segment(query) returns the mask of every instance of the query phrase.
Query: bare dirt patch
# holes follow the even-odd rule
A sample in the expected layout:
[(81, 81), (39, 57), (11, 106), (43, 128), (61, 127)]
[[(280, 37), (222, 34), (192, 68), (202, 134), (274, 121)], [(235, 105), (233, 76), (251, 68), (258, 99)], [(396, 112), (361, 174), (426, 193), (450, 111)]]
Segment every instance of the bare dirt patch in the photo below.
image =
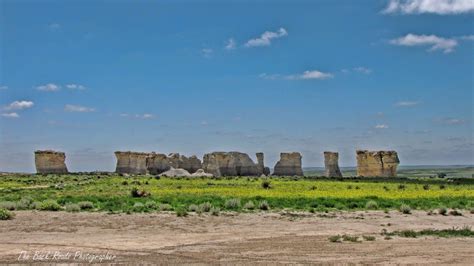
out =
[[(191, 215), (187, 217), (178, 217), (171, 213), (150, 214), (114, 215), (102, 213), (81, 213), (18, 211), (14, 220), (0, 221), (0, 263), (63, 262), (87, 262), (74, 260), (74, 253), (101, 255), (107, 254), (115, 256), (111, 263), (161, 263), (165, 264), (188, 263), (272, 263), (364, 263), (471, 264), (474, 260), (474, 238), (439, 238), (435, 237), (407, 238), (395, 237), (389, 241), (379, 234), (384, 227), (389, 231), (411, 229), (416, 230), (429, 229), (445, 229), (455, 227), (469, 226), (474, 227), (474, 215), (464, 211), (464, 216), (446, 216), (436, 215), (430, 216), (421, 211), (408, 215), (393, 211), (386, 215), (381, 211), (359, 212), (336, 212), (328, 214), (267, 213), (245, 214), (223, 214), (219, 216), (201, 215)], [(327, 237), (338, 234), (363, 235), (371, 235), (376, 237), (375, 241), (332, 243)], [(43, 254), (51, 252), (49, 259), (32, 261), (34, 253)], [(52, 258), (54, 252), (64, 255), (70, 253), (71, 257), (60, 257)], [(22, 251), (31, 257), (18, 260)]]

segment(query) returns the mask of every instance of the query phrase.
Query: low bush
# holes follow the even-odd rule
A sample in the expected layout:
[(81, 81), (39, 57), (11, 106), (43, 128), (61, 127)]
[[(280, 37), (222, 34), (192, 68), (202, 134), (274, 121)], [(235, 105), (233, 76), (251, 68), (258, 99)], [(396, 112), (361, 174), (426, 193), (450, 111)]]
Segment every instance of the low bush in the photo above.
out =
[(92, 202), (88, 201), (82, 201), (78, 203), (78, 204), (80, 208), (80, 209), (85, 210), (92, 209), (94, 208), (94, 204)]
[(173, 207), (169, 204), (160, 204), (159, 206), (159, 210), (162, 211), (169, 211), (173, 209)]
[(263, 180), (261, 184), (261, 187), (265, 189), (270, 189), (271, 187), (271, 182), (268, 180)]
[(201, 204), (200, 203), (199, 208), (200, 208), (202, 212), (210, 212), (213, 206), (212, 205), (210, 202), (206, 202)]
[(156, 210), (158, 208), (158, 204), (154, 201), (152, 200), (148, 200), (150, 201), (145, 202), (145, 208), (149, 210)]
[(411, 208), (410, 206), (406, 204), (402, 204), (399, 208), (399, 211), (403, 213), (404, 214), (411, 214)]
[(199, 206), (195, 204), (192, 204), (188, 206), (188, 210), (191, 212), (199, 212), (200, 210)]
[(146, 209), (144, 204), (140, 202), (137, 202), (133, 205), (132, 210), (135, 212), (142, 212), (146, 210), (144, 209)]
[(69, 203), (65, 205), (65, 210), (68, 212), (79, 212), (81, 209), (79, 205), (77, 205), (79, 204)]
[(18, 210), (25, 210), (30, 209), (33, 202), (32, 198), (28, 197), (23, 197), (16, 205)]
[(445, 216), (448, 212), (447, 208), (443, 207), (442, 207), (438, 209), (438, 213), (441, 215), (444, 215)]
[(364, 235), (362, 236), (365, 241), (375, 241), (376, 238), (373, 236), (368, 236)]
[(0, 208), (0, 220), (8, 220), (13, 219), (14, 215), (15, 214), (6, 209), (2, 208)]
[(178, 208), (176, 211), (177, 218), (178, 217), (185, 217), (189, 214), (188, 213), (185, 208)]
[(255, 203), (254, 205), (253, 201), (248, 201), (248, 202), (244, 204), (243, 208), (249, 210), (254, 210), (255, 208)]
[(375, 201), (371, 200), (367, 202), (365, 206), (368, 209), (370, 209), (374, 210), (378, 209), (378, 203)]
[(54, 200), (46, 200), (42, 202), (41, 201), (39, 208), (40, 210), (51, 211), (57, 211), (61, 209), (61, 206)]
[(240, 199), (235, 198), (233, 199), (226, 200), (225, 204), (225, 208), (228, 209), (232, 209), (234, 210), (240, 208), (241, 204), (241, 203)]
[(150, 193), (145, 191), (146, 190), (140, 190), (137, 188), (132, 188), (131, 192), (131, 196), (134, 197), (147, 197), (151, 195)]
[(16, 209), (17, 208), (17, 204), (15, 202), (7, 201), (2, 201), (4, 202), (0, 202), (0, 209), (4, 209), (9, 210), (11, 211)]
[(213, 206), (210, 210), (211, 215), (218, 216), (219, 216), (220, 212), (220, 208), (214, 207)]
[(459, 211), (455, 209), (453, 211), (452, 209), (449, 213), (450, 215), (455, 216), (463, 216), (462, 212)]
[(342, 237), (339, 235), (333, 235), (335, 236), (331, 236), (327, 239), (331, 242), (341, 242)]
[(264, 201), (259, 202), (258, 206), (260, 210), (269, 210), (270, 208), (270, 207), (267, 201), (263, 200)]

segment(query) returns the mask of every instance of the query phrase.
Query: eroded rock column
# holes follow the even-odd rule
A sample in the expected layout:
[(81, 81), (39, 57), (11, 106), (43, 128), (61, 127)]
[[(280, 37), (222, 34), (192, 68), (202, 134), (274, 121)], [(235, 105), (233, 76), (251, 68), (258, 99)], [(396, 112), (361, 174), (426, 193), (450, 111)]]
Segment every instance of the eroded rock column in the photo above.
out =
[(294, 152), (290, 153), (281, 153), (280, 156), (280, 160), (275, 164), (273, 175), (280, 176), (303, 176), (302, 163), (302, 157), (300, 153), (298, 152)]
[(68, 173), (68, 171), (65, 162), (66, 157), (64, 152), (61, 152), (49, 150), (40, 151), (42, 150), (36, 150), (35, 153), (35, 164), (37, 173), (44, 174), (64, 174)]
[(397, 173), (396, 173), (399, 162), (398, 156), (396, 151), (378, 151), (356, 150), (357, 160), (357, 175), (367, 177), (395, 177)]
[(342, 174), (338, 165), (338, 153), (336, 152), (332, 152), (326, 151), (325, 153), (324, 151), (325, 167), (325, 176), (328, 177), (342, 177)]

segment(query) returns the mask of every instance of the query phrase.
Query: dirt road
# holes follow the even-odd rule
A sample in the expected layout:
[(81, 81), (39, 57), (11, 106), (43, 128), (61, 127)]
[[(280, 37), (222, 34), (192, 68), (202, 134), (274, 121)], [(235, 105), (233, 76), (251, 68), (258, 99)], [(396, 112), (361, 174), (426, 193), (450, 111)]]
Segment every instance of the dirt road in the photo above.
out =
[[(79, 213), (18, 211), (14, 220), (0, 221), (0, 263), (53, 263), (57, 262), (80, 263), (90, 262), (123, 263), (150, 263), (167, 264), (190, 263), (205, 264), (212, 263), (233, 264), (260, 263), (264, 264), (285, 263), (379, 263), (458, 264), (472, 265), (474, 261), (474, 238), (439, 238), (435, 237), (407, 238), (395, 237), (389, 241), (379, 234), (384, 227), (389, 231), (407, 229), (442, 229), (467, 225), (474, 228), (474, 215), (465, 211), (463, 216), (454, 216), (428, 215), (424, 212), (415, 212), (408, 216), (395, 211), (386, 214), (381, 211), (361, 212), (339, 212), (321, 215), (313, 214), (260, 213), (256, 214), (222, 214), (218, 217), (207, 215), (191, 215), (187, 217), (178, 217), (174, 214), (168, 213), (152, 214), (114, 215), (102, 213)], [(338, 234), (363, 235), (371, 235), (376, 237), (375, 241), (332, 243), (327, 237)]]

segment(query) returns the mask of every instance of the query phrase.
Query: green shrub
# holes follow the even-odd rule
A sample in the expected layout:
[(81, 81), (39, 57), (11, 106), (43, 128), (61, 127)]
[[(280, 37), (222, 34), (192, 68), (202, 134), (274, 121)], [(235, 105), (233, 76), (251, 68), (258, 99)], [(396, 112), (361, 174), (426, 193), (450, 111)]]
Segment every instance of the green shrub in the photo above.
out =
[(0, 209), (4, 209), (9, 210), (11, 211), (16, 209), (17, 208), (17, 204), (15, 202), (7, 201), (2, 201), (4, 202), (0, 202)]
[(159, 210), (162, 211), (169, 211), (173, 209), (173, 207), (169, 204), (160, 204), (159, 206)]
[(249, 210), (254, 210), (255, 208), (255, 203), (254, 205), (253, 201), (248, 201), (248, 202), (244, 204), (243, 208)]
[(378, 204), (377, 202), (373, 200), (369, 200), (366, 204), (365, 207), (368, 209), (374, 209), (372, 210), (378, 209)]
[(365, 241), (375, 241), (376, 238), (373, 236), (368, 236), (364, 235), (362, 236)]
[(258, 206), (260, 210), (269, 210), (270, 207), (267, 201), (263, 200), (264, 201), (259, 202)]
[(402, 204), (399, 208), (399, 211), (403, 213), (404, 214), (411, 214), (411, 208), (410, 206), (406, 204)]
[(41, 202), (37, 201), (34, 201), (30, 206), (30, 208), (35, 210), (39, 210), (41, 205)]
[(131, 192), (131, 196), (134, 197), (147, 197), (151, 195), (150, 193), (144, 190), (139, 190), (139, 189), (135, 187), (133, 188), (132, 188)]
[(452, 209), (449, 213), (450, 215), (455, 216), (463, 216), (462, 212), (459, 211), (455, 209), (453, 211)]
[(240, 199), (235, 198), (233, 199), (226, 200), (225, 204), (225, 208), (228, 209), (236, 209), (240, 208), (241, 204), (241, 203)]
[(79, 212), (81, 209), (79, 205), (77, 205), (79, 204), (69, 203), (65, 205), (65, 210), (68, 212)]
[(355, 242), (359, 242), (358, 238), (357, 236), (343, 235), (342, 238), (344, 241)]
[(179, 217), (186, 217), (188, 214), (185, 208), (178, 208), (176, 211), (176, 215)]
[(0, 220), (6, 220), (13, 219), (14, 215), (15, 214), (9, 211), (9, 210), (2, 208), (0, 208)]
[(53, 211), (57, 211), (61, 209), (61, 206), (54, 200), (49, 199), (49, 200), (42, 201), (39, 207), (40, 210)]
[(448, 211), (445, 207), (442, 207), (438, 209), (438, 213), (441, 215), (445, 215), (449, 212)]
[(142, 212), (146, 210), (144, 209), (146, 209), (144, 204), (140, 202), (137, 202), (133, 205), (132, 210), (135, 212)]
[(263, 180), (261, 184), (261, 187), (265, 189), (270, 189), (271, 187), (271, 182), (268, 180)]
[(199, 205), (199, 206), (203, 213), (204, 212), (210, 212), (213, 206), (212, 205), (210, 202), (206, 202)]
[(94, 204), (92, 202), (88, 201), (82, 201), (78, 203), (79, 207), (83, 210), (92, 209), (94, 208)]
[(151, 210), (156, 210), (158, 208), (158, 204), (154, 201), (150, 200), (145, 203), (145, 208)]
[(333, 235), (335, 236), (331, 236), (328, 238), (330, 242), (341, 242), (342, 237), (339, 235)]
[(219, 216), (220, 212), (220, 208), (214, 207), (213, 206), (210, 210), (211, 215), (218, 216)]
[(30, 197), (23, 197), (16, 205), (18, 210), (26, 210), (31, 208), (31, 203), (32, 205), (33, 201)]
[(192, 204), (188, 206), (188, 210), (191, 212), (196, 212), (200, 211), (200, 210), (199, 206), (195, 204)]

